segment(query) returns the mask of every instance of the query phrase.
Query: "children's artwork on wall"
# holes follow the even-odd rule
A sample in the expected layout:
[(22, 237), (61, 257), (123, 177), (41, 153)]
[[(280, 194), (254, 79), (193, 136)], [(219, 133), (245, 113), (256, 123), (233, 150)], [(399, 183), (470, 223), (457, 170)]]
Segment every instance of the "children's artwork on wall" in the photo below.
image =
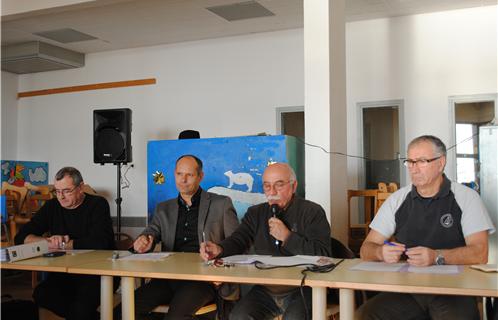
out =
[[(285, 162), (290, 164), (296, 172), (298, 180), (302, 182), (304, 163), (303, 145), (294, 137), (278, 135), (280, 136), (256, 136), (221, 138), (149, 141), (147, 158), (148, 164), (148, 216), (150, 220), (158, 203), (178, 196), (174, 176), (175, 162), (181, 155), (192, 154), (203, 160), (204, 178), (200, 186), (207, 191), (228, 196), (232, 199), (239, 219), (244, 215), (248, 207), (266, 201), (262, 187), (262, 175), (266, 167), (273, 162)], [(298, 185), (298, 193), (304, 195), (302, 185)]]
[(44, 185), (48, 184), (48, 162), (21, 161), (11, 160), (1, 160), (1, 182), (6, 182), (13, 185), (20, 187), (24, 187), (26, 182), (28, 182), (34, 185)]

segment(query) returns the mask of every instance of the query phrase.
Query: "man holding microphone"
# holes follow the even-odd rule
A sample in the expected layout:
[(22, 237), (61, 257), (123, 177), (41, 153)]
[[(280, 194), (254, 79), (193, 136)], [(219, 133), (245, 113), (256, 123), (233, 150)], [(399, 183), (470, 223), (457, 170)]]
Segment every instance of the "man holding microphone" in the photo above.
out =
[[(276, 163), (267, 167), (263, 175), (263, 189), (268, 201), (264, 203), (250, 207), (242, 220), (241, 224), (229, 237), (217, 244), (210, 241), (201, 244), (200, 253), (204, 260), (208, 260), (243, 253), (252, 247), (256, 254), (281, 256), (304, 255), (311, 255), (330, 256), (331, 252), (330, 239), (330, 227), (323, 209), (320, 205), (296, 196), (297, 183), (296, 176), (292, 168), (287, 163)], [(311, 318), (311, 291), (309, 287), (304, 288), (306, 305), (304, 305), (298, 287), (288, 286), (269, 286), (255, 285), (237, 304), (230, 315), (230, 319), (271, 319), (282, 314), (284, 319), (304, 319), (306, 312)]]

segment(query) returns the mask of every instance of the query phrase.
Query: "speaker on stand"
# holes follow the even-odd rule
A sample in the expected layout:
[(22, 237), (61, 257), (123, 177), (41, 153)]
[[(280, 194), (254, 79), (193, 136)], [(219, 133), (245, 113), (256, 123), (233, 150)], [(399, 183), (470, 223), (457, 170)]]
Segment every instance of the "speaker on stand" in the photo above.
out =
[(103, 165), (109, 163), (117, 165), (117, 195), (115, 201), (117, 206), (116, 217), (116, 242), (119, 249), (127, 249), (132, 241), (130, 236), (121, 232), (121, 165), (132, 161), (131, 130), (131, 122), (132, 110), (128, 108), (122, 108), (120, 109), (112, 109), (94, 110), (93, 116), (94, 124), (93, 130), (94, 134), (94, 163)]

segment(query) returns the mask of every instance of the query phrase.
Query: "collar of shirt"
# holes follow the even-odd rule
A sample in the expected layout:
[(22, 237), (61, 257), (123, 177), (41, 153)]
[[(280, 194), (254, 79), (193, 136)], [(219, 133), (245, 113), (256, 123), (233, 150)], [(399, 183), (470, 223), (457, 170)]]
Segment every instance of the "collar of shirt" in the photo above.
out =
[[(431, 197), (431, 199), (436, 199), (448, 196), (451, 190), (451, 181), (447, 178), (445, 174), (443, 174), (443, 181), (439, 191), (438, 192), (435, 196)], [(412, 188), (410, 193), (412, 198), (427, 199), (419, 195), (414, 185), (412, 185)]]
[(190, 206), (189, 207), (183, 198), (182, 198), (180, 194), (178, 194), (178, 199), (177, 197), (178, 205), (181, 207), (187, 210), (188, 210), (192, 207), (198, 207), (200, 203), (201, 193), (202, 193), (202, 189), (200, 186), (196, 193), (192, 196), (191, 201), (192, 205)]

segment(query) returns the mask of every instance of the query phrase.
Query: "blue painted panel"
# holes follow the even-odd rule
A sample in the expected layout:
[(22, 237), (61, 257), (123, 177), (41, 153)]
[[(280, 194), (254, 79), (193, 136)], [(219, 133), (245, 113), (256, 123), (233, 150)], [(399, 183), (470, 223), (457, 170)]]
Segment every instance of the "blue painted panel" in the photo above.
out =
[[(230, 196), (236, 208), (239, 218), (245, 214), (247, 208), (251, 205), (265, 201), (262, 186), (262, 175), (269, 162), (288, 162), (288, 152), (286, 142), (287, 136), (251, 136), (243, 137), (153, 141), (148, 142), (148, 173), (147, 177), (148, 193), (148, 217), (151, 218), (157, 203), (178, 196), (175, 185), (174, 176), (175, 160), (183, 154), (194, 154), (204, 162), (204, 178), (201, 184), (202, 189)], [(153, 176), (157, 173), (162, 173), (165, 179), (163, 184), (156, 184)], [(231, 186), (230, 179), (234, 182)], [(229, 179), (232, 174), (236, 175)]]
[(23, 187), (25, 182), (29, 182), (34, 185), (44, 185), (48, 184), (48, 163), (46, 162), (23, 161), (11, 160), (1, 160), (1, 180), (2, 182), (6, 181), (10, 184), (21, 187)]

